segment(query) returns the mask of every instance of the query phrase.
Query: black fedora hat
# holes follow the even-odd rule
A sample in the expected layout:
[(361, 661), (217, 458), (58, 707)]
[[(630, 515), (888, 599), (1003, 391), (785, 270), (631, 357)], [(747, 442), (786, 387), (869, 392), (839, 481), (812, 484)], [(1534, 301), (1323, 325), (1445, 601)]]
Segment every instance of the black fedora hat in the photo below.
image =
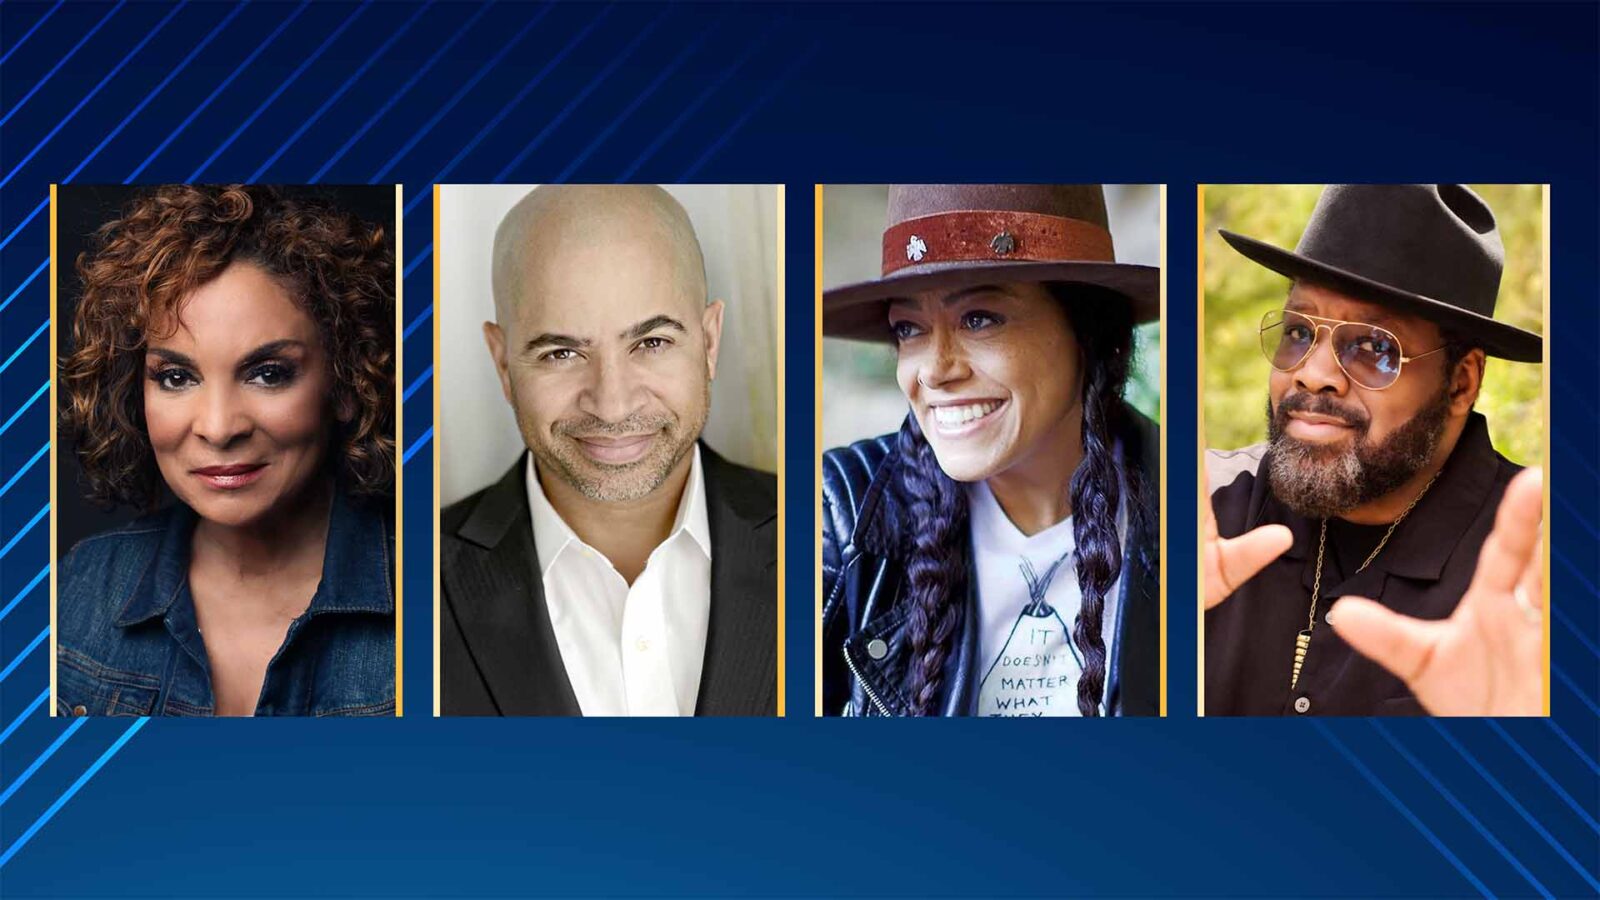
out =
[(1378, 303), (1426, 318), (1482, 347), (1487, 354), (1515, 361), (1538, 362), (1542, 359), (1542, 336), (1493, 319), (1505, 254), (1493, 212), (1475, 192), (1459, 184), (1369, 185), (1329, 185), (1322, 193), (1294, 252), (1221, 229), (1220, 235), (1244, 256), (1289, 278), (1323, 285), (1362, 300)]
[(823, 299), (823, 331), (826, 336), (883, 341), (891, 340), (886, 311), (889, 300), (927, 290), (1006, 282), (1069, 282), (1105, 287), (1133, 306), (1135, 322), (1154, 321), (1159, 315), (1160, 272), (1156, 267), (1116, 263), (1102, 185), (1007, 184), (1003, 185), (890, 185), (888, 201), (888, 226), (882, 236), (882, 278), (826, 290)]

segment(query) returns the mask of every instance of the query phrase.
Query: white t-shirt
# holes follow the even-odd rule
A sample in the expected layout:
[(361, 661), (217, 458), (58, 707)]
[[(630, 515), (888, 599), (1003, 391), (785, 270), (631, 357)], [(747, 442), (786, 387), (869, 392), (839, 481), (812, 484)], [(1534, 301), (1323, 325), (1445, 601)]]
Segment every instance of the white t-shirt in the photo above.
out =
[[(1077, 690), (1084, 663), (1071, 634), (1082, 601), (1073, 556), (1075, 544), (1072, 516), (1031, 536), (1024, 535), (1009, 519), (984, 481), (966, 485), (971, 522), (973, 567), (977, 580), (981, 669), (977, 714), (981, 716), (1078, 716)], [(1108, 653), (1107, 672), (1113, 671), (1120, 575), (1105, 596), (1101, 631)]]

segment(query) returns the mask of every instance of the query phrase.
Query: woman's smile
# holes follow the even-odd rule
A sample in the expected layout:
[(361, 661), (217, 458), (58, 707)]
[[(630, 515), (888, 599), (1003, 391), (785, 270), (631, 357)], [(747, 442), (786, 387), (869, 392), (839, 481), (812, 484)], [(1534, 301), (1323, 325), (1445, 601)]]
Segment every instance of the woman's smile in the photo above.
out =
[(997, 419), (996, 414), (1007, 404), (1006, 400), (985, 399), (929, 405), (937, 433), (944, 437), (964, 437), (976, 433)]

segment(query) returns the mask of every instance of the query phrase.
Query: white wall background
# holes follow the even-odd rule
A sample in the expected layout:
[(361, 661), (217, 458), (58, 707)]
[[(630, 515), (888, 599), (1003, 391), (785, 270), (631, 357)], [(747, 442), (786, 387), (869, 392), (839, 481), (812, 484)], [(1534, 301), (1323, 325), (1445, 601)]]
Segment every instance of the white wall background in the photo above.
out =
[[(536, 185), (439, 185), (439, 296), (434, 299), (440, 338), (435, 373), (440, 392), (440, 418), (435, 437), (440, 457), (440, 501), (447, 505), (497, 480), (525, 448), (482, 337), (481, 323), (493, 319), (491, 260), (494, 232), (506, 212)], [(703, 436), (709, 445), (730, 460), (768, 471), (776, 471), (777, 342), (777, 187), (772, 185), (662, 185), (686, 208), (704, 252), (710, 297), (726, 302), (722, 342), (709, 417)]]

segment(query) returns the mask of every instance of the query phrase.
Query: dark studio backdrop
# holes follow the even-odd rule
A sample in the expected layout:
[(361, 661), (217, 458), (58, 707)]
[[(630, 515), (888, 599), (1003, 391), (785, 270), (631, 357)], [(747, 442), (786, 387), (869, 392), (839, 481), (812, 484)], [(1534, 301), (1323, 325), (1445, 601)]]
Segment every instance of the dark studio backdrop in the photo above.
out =
[[(1594, 4), (850, 4), (94, 3), (5, 1), (0, 7), (0, 802), (0, 893), (7, 897), (136, 895), (1053, 895), (1592, 896), (1600, 891), (1600, 525), (1600, 390), (1597, 234), (1597, 8)], [(222, 181), (404, 184), (404, 719), (377, 721), (62, 720), (48, 717), (48, 351), (48, 185)], [(1321, 183), (1329, 181), (1551, 183), (1552, 718), (1514, 721), (1196, 720), (1196, 183)], [(432, 720), (432, 183), (620, 181), (786, 183), (786, 719), (768, 721)], [(813, 184), (890, 181), (1167, 183), (1167, 719), (1156, 721), (814, 721)]]
[[(57, 194), (57, 316), (59, 324), (57, 332), (58, 363), (74, 350), (72, 325), (83, 285), (75, 269), (79, 254), (95, 246), (93, 235), (102, 225), (121, 216), (131, 200), (151, 187), (143, 186), (61, 184)], [(86, 498), (74, 441), (63, 430), (58, 432), (57, 496), (56, 524), (59, 554), (63, 558), (81, 539), (121, 526), (143, 512), (123, 505), (109, 509)], [(392, 245), (395, 208), (393, 185), (281, 186), (286, 196), (329, 204), (353, 214), (371, 224), (381, 226)], [(173, 502), (169, 491), (164, 502)]]

